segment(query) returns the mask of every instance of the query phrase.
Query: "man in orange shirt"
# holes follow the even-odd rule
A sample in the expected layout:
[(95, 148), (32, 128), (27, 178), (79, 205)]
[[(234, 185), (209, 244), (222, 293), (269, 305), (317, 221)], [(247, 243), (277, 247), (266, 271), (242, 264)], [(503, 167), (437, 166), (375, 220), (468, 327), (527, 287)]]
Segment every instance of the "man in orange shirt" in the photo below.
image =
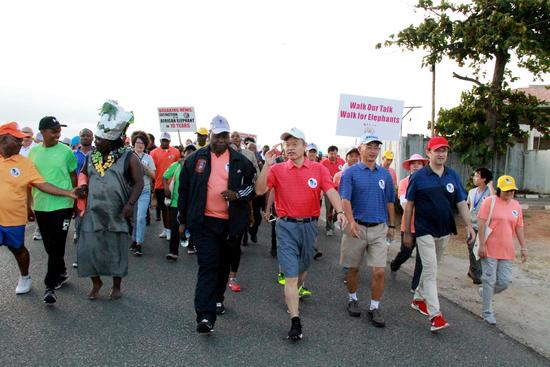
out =
[(230, 270), (230, 255), (234, 247), (240, 245), (239, 241), (243, 232), (247, 230), (249, 214), (248, 200), (253, 197), (254, 189), (253, 182), (256, 172), (252, 164), (245, 156), (229, 148), (230, 140), (230, 126), (223, 116), (215, 116), (211, 123), (210, 144), (198, 150), (187, 158), (180, 174), (178, 205), (179, 212), (180, 234), (188, 227), (197, 249), (198, 274), (195, 295), (195, 308), (198, 333), (212, 333), (217, 316), (225, 313), (224, 294), (228, 281)]
[[(338, 148), (333, 145), (328, 147), (328, 158), (321, 161), (321, 164), (327, 168), (330, 174), (331, 180), (333, 180), (334, 176), (337, 172), (342, 171), (343, 167), (345, 163), (343, 159), (338, 156)], [(334, 232), (333, 205), (332, 207), (330, 200), (325, 196), (325, 201), (326, 217), (325, 215), (326, 223), (325, 228), (327, 236), (333, 236)]]
[(165, 172), (172, 163), (179, 161), (180, 157), (180, 151), (174, 147), (170, 146), (171, 137), (168, 132), (162, 132), (160, 139), (160, 146), (151, 151), (150, 155), (153, 159), (156, 168), (155, 177), (154, 190), (157, 202), (157, 206), (160, 206), (164, 228), (158, 237), (170, 240), (170, 221), (168, 215), (168, 209), (165, 203), (165, 193), (163, 185), (163, 176)]
[(29, 159), (19, 154), (24, 139), (31, 136), (19, 130), (15, 121), (0, 126), (0, 196), (2, 200), (0, 204), (0, 246), (7, 246), (16, 259), (21, 273), (16, 289), (16, 294), (29, 293), (32, 283), (29, 273), (29, 253), (24, 244), (24, 236), (27, 219), (35, 220), (29, 212), (28, 201), (28, 186), (32, 185), (42, 191), (55, 195), (74, 197), (71, 191), (63, 190), (45, 182)]
[(345, 219), (340, 197), (334, 188), (330, 174), (326, 167), (305, 157), (306, 146), (305, 135), (298, 129), (294, 128), (282, 134), (280, 139), (284, 141), (284, 151), (289, 161), (274, 165), (278, 151), (274, 148), (265, 154), (266, 162), (255, 184), (256, 194), (263, 195), (270, 189), (274, 189), (276, 211), (279, 217), (276, 224), (277, 240), (277, 257), (282, 271), (285, 275), (285, 301), (291, 317), (291, 327), (287, 339), (292, 340), (300, 340), (302, 336), (302, 327), (299, 316), (299, 289), (305, 280), (307, 271), (315, 252), (315, 245), (317, 233), (317, 221), (320, 214), (320, 196), (323, 191), (336, 210), (342, 229), (345, 225)]

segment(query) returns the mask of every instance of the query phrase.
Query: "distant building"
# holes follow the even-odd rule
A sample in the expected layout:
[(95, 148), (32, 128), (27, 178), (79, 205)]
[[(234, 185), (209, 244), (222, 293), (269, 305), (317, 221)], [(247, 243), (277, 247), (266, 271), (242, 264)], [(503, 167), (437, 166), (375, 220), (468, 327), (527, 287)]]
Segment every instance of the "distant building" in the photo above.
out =
[[(527, 94), (537, 97), (540, 101), (544, 102), (540, 106), (541, 109), (547, 110), (550, 116), (550, 85), (531, 85), (527, 88), (519, 88), (515, 90), (522, 91)], [(542, 134), (535, 129), (531, 129), (526, 125), (521, 125), (522, 129), (529, 132), (529, 136), (527, 142), (527, 150), (550, 150), (550, 138), (544, 138)]]

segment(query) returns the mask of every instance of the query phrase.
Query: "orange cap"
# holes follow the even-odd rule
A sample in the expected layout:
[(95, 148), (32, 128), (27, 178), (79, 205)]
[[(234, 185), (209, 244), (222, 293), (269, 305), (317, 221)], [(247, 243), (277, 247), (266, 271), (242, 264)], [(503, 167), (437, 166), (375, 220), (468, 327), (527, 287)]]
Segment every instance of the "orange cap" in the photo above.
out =
[(29, 138), (32, 136), (30, 135), (25, 133), (20, 130), (19, 130), (18, 126), (16, 122), (10, 122), (0, 126), (0, 135), (11, 135), (17, 138)]

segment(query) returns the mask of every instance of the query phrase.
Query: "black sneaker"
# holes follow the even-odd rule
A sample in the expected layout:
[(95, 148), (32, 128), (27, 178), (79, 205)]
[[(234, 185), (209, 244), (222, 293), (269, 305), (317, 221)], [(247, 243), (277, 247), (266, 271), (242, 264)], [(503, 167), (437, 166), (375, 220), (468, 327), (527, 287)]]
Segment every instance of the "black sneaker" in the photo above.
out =
[(142, 256), (143, 254), (142, 246), (140, 245), (136, 245), (135, 247), (134, 254), (137, 256)]
[(129, 247), (129, 251), (133, 251), (131, 252), (135, 251), (136, 247), (137, 247), (137, 243), (134, 241)]
[(319, 251), (316, 248), (315, 250), (315, 254), (313, 258), (315, 259), (313, 260), (318, 260), (321, 256), (322, 258), (323, 253)]
[(348, 314), (353, 317), (360, 317), (361, 313), (361, 312), (358, 305), (358, 301), (356, 300), (351, 300), (353, 301), (349, 301), (347, 308)]
[(196, 253), (196, 248), (194, 246), (190, 245), (189, 245), (187, 250), (187, 254), (190, 255), (192, 255)]
[(471, 278), (473, 282), (473, 284), (474, 284), (478, 285), (483, 283), (482, 282), (479, 278), (474, 277), (474, 275), (469, 271), (468, 270), (467, 276)]
[(45, 293), (44, 294), (43, 300), (46, 305), (52, 305), (57, 302), (55, 301), (57, 300), (54, 289), (46, 289)]
[(210, 333), (214, 331), (213, 326), (208, 319), (204, 319), (198, 323), (197, 326), (196, 331), (201, 334)]
[(54, 289), (56, 290), (61, 288), (64, 283), (68, 280), (68, 276), (66, 272), (65, 274), (60, 275), (58, 279), (58, 283), (55, 285)]
[(299, 317), (295, 317), (291, 319), (292, 325), (291, 323), (291, 328), (286, 339), (295, 341), (303, 339), (302, 328)]
[(257, 235), (253, 234), (255, 235), (251, 235), (250, 238), (253, 243), (257, 243), (258, 239), (257, 241)]
[(225, 314), (226, 310), (222, 302), (218, 302), (217, 304), (216, 302), (216, 313), (217, 315), (221, 315)]
[(178, 255), (171, 253), (170, 253), (166, 255), (166, 259), (172, 261), (176, 261), (178, 259)]
[(384, 327), (385, 325), (385, 321), (381, 312), (380, 308), (372, 310), (368, 311), (369, 318), (374, 326), (377, 327)]

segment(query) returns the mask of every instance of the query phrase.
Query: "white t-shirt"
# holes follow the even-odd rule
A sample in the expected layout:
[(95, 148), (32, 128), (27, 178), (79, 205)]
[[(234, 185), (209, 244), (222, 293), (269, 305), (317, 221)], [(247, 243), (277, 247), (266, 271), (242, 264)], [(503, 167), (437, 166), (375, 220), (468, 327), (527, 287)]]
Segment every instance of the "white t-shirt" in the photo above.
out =
[(491, 195), (489, 188), (486, 186), (483, 192), (478, 192), (478, 188), (476, 187), (470, 190), (468, 194), (467, 202), (470, 208), (470, 217), (473, 229), (478, 229), (478, 221), (477, 216), (480, 209), (482, 203), (485, 199)]
[(37, 145), (34, 141), (27, 147), (22, 146), (19, 154), (23, 156), (28, 158), (29, 153), (32, 148)]
[[(144, 152), (141, 156), (141, 158), (138, 154), (138, 158), (141, 164), (145, 167), (152, 171), (154, 176), (156, 169), (154, 162), (152, 158), (149, 154), (145, 153)], [(150, 192), (151, 188), (151, 179), (144, 171), (144, 191), (149, 190)]]

